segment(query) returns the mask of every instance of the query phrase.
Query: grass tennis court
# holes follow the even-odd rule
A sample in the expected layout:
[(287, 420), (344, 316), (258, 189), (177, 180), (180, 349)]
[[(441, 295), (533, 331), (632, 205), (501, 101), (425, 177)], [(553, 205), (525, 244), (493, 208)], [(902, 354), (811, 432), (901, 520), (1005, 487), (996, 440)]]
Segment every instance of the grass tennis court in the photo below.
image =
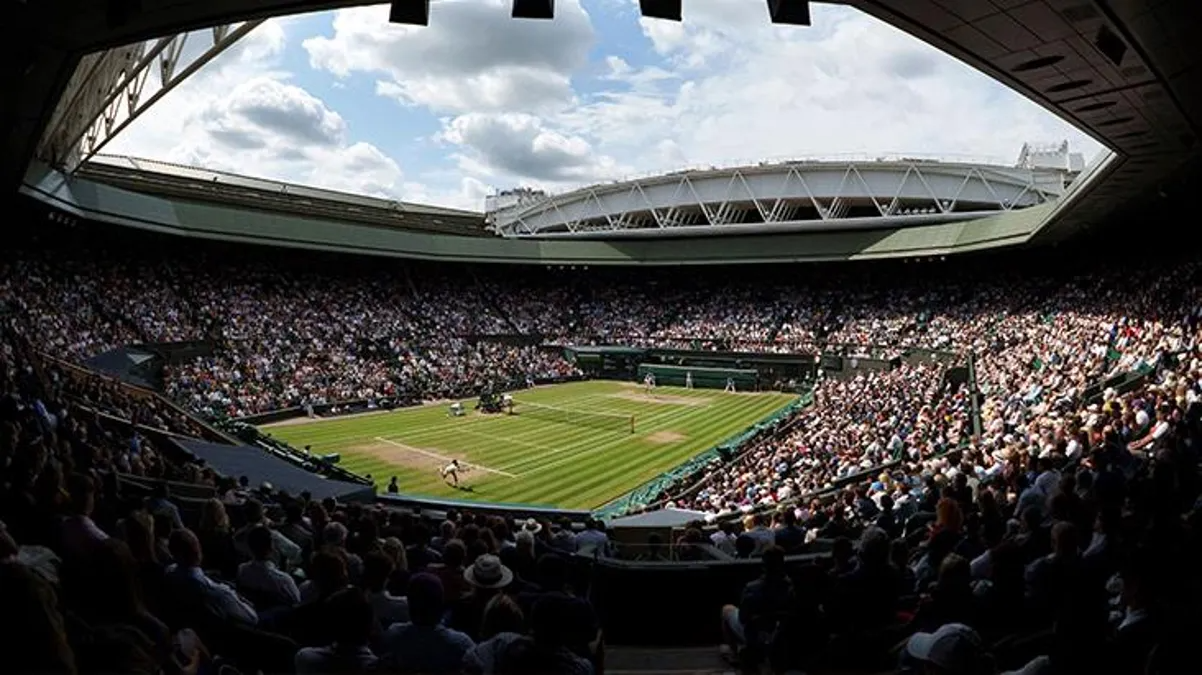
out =
[[(262, 427), (264, 431), (297, 447), (311, 445), (315, 454), (341, 453), (343, 467), (359, 474), (370, 474), (383, 491), (390, 477), (397, 476), (403, 494), (589, 509), (599, 507), (685, 460), (728, 439), (792, 402), (796, 395), (773, 393), (724, 393), (720, 391), (660, 387), (650, 396), (635, 384), (609, 381), (589, 381), (542, 387), (513, 393), (519, 411), (523, 402), (571, 410), (636, 417), (634, 434), (627, 425), (582, 426), (567, 422), (516, 415), (482, 415), (471, 410), (475, 400), (463, 402), (469, 411), (465, 417), (449, 417), (447, 403), (325, 420), (300, 419)], [(438, 471), (454, 458), (470, 467), (460, 475), (460, 489), (445, 484)]]

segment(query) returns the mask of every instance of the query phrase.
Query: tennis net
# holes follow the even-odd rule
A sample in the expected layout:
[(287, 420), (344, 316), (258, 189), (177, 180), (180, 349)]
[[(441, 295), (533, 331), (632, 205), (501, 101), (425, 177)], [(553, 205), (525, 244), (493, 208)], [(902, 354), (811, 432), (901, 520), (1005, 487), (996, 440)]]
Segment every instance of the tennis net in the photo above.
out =
[(635, 416), (619, 414), (576, 410), (520, 401), (514, 401), (510, 409), (510, 414), (528, 418), (581, 426), (631, 433), (635, 432)]

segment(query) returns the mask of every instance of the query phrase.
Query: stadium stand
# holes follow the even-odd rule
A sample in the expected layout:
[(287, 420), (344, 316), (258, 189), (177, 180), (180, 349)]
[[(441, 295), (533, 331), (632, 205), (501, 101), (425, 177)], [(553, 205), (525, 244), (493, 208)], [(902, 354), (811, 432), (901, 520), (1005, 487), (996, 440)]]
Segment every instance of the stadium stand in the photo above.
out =
[[(933, 658), (930, 643), (960, 659), (990, 659), (990, 668), (1046, 667), (1058, 672), (1137, 672), (1146, 663), (1164, 666), (1197, 627), (1198, 448), (1202, 376), (1197, 262), (1161, 258), (1154, 267), (1105, 258), (1047, 266), (1038, 257), (1001, 255), (935, 264), (744, 275), (734, 268), (710, 278), (652, 270), (645, 278), (594, 272), (380, 265), (321, 256), (277, 262), (261, 251), (197, 246), (91, 228), (38, 229), (11, 240), (0, 273), (3, 314), (2, 555), (4, 609), (38, 618), (6, 634), (8, 662), (18, 672), (111, 672), (137, 668), (188, 668), (190, 661), (247, 672), (317, 672), (349, 663), (404, 672), (586, 672), (604, 669), (604, 644), (725, 645), (730, 658), (812, 670), (880, 672), (900, 658)], [(238, 441), (212, 424), (241, 414), (406, 394), (398, 404), (508, 381), (574, 375), (573, 366), (545, 342), (837, 353), (847, 360), (883, 356), (893, 367), (818, 378), (810, 407), (802, 407), (737, 453), (690, 471), (659, 505), (685, 515), (687, 525), (636, 542), (596, 521), (498, 517), (459, 508), (399, 509), (250, 484), (175, 449), (176, 435), (228, 446)], [(208, 340), (213, 353), (168, 365), (163, 396), (81, 368), (87, 357), (127, 345)], [(945, 375), (960, 363), (899, 360), (912, 347), (972, 356), (975, 380), (956, 384)], [(62, 603), (42, 602), (55, 587)]]
[[(280, 215), (352, 224), (383, 238), (444, 235), (449, 248), (489, 249), (481, 215), (343, 194), (127, 158), (85, 161), (125, 125), (112, 115), (158, 99), (141, 85), (198, 69), (205, 62), (172, 31), (229, 36), (267, 16), (360, 4), (302, 0), (42, 0), (0, 3), (6, 59), (0, 60), (0, 205), (8, 219), (0, 254), (0, 673), (198, 675), (273, 673), (729, 673), (1102, 674), (1198, 672), (1194, 645), (1202, 623), (1202, 304), (1193, 234), (1202, 102), (1197, 84), (1197, 0), (1130, 2), (848, 0), (850, 4), (1012, 87), (1108, 147), (1039, 218), (995, 219), (980, 233), (958, 223), (911, 240), (912, 229), (847, 231), (859, 245), (823, 248), (824, 236), (793, 238), (796, 260), (954, 253), (1005, 242), (1033, 248), (935, 259), (829, 265), (647, 269), (641, 263), (694, 264), (689, 247), (720, 249), (739, 239), (618, 240), (589, 270), (447, 265), (264, 249), (156, 236), (150, 229), (186, 225), (186, 206), (260, 223)], [(628, 495), (616, 514), (391, 498), (331, 461), (264, 435), (253, 424), (305, 412), (335, 415), (586, 376), (567, 345), (630, 356), (654, 351), (809, 358), (815, 377), (790, 388), (803, 402)], [(809, 23), (808, 3), (769, 0), (773, 21)], [(137, 231), (84, 220), (114, 218), (115, 191), (143, 197), (121, 214)], [(680, 255), (644, 260), (630, 252), (662, 246)], [(662, 16), (668, 3), (641, 2), (641, 10)]]

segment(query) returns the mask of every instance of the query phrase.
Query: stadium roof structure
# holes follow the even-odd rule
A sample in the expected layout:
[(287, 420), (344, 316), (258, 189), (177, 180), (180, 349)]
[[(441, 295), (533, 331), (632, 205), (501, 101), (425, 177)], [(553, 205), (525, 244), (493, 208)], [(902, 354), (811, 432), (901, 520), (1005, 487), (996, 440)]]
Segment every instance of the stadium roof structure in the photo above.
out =
[(506, 237), (575, 238), (696, 236), (741, 233), (815, 232), (824, 230), (869, 229), (971, 221), (1059, 200), (1082, 170), (1080, 155), (1070, 155), (1067, 142), (1049, 151), (1024, 145), (1016, 167), (912, 157), (875, 157), (856, 160), (806, 160), (682, 171), (591, 186), (556, 195), (520, 190), (490, 198), (486, 216), (491, 229)]
[[(1023, 236), (1023, 241), (1053, 242), (1100, 221), (1136, 197), (1156, 192), (1184, 162), (1198, 158), (1197, 136), (1202, 123), (1202, 76), (1198, 69), (1201, 50), (1190, 46), (1202, 28), (1202, 4), (1194, 0), (1149, 0), (1145, 2), (1112, 2), (1101, 0), (843, 0), (847, 4), (887, 22), (963, 60), (1037, 102), (1098, 140), (1111, 152), (1087, 168)], [(11, 31), (5, 42), (3, 114), (5, 137), (2, 179), (31, 188), (26, 170), (33, 159), (68, 172), (93, 153), (135, 113), (158, 98), (142, 92), (146, 69), (157, 66), (167, 90), (267, 17), (377, 3), (354, 0), (43, 0), (3, 3), (0, 24)], [(180, 43), (186, 32), (212, 27), (210, 48), (187, 63)]]
[(493, 236), (484, 229), (482, 215), (476, 212), (411, 203), (317, 188), (152, 160), (120, 156), (97, 155), (77, 169), (78, 176), (137, 192), (150, 192), (191, 201), (235, 205), (241, 208), (319, 217), (389, 228), (465, 236)]

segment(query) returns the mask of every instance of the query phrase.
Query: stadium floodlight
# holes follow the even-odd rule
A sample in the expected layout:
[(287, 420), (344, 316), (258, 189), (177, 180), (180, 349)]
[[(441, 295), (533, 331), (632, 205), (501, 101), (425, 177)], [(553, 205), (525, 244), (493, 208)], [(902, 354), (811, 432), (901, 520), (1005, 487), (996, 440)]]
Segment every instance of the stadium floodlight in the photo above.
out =
[(392, 0), (389, 18), (390, 23), (423, 26), (428, 26), (429, 12), (429, 0)]
[(811, 14), (808, 0), (768, 0), (769, 11), (772, 23), (788, 25), (811, 26)]
[(681, 0), (640, 0), (639, 3), (642, 16), (648, 18), (676, 21), (681, 21), (682, 17), (682, 4)]
[(554, 0), (513, 0), (511, 17), (517, 19), (553, 20), (554, 16)]

